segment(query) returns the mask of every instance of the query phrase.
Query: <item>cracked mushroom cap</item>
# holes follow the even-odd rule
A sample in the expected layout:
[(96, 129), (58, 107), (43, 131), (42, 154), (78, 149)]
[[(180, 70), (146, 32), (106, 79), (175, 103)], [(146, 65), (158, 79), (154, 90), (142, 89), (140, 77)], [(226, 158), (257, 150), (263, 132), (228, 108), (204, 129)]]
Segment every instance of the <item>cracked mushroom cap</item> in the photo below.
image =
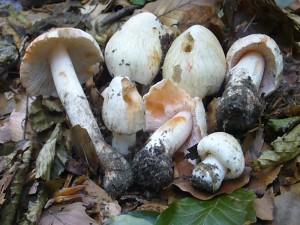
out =
[(145, 120), (144, 115), (144, 105), (143, 100), (137, 90), (135, 85), (130, 81), (128, 77), (123, 77), (119, 76), (114, 78), (113, 78), (110, 84), (102, 93), (104, 100), (102, 110), (102, 117), (105, 124), (107, 128), (113, 132), (121, 134), (128, 134), (128, 135), (136, 133), (138, 131), (143, 129)]
[(225, 55), (221, 46), (218, 40), (212, 32), (206, 28), (200, 25), (194, 25), (178, 36), (173, 42), (166, 55), (163, 66), (163, 78), (169, 79), (187, 92), (193, 97), (199, 97), (201, 99), (207, 95), (215, 94), (221, 86), (225, 77), (226, 69), (226, 64)]
[(57, 43), (62, 43), (67, 49), (74, 68), (80, 82), (83, 83), (96, 73), (98, 72), (98, 63), (103, 62), (103, 56), (97, 43), (91, 35), (79, 29), (73, 28), (54, 28), (33, 40), (27, 48), (20, 67), (20, 77), (22, 85), (26, 88), (27, 92), (32, 95), (42, 95), (46, 96), (53, 95), (57, 95), (50, 67), (48, 60), (48, 55)]
[(241, 175), (244, 169), (245, 165), (244, 157), (242, 149), (239, 143), (236, 138), (229, 134), (224, 132), (217, 132), (210, 134), (202, 139), (198, 144), (197, 148), (198, 154), (203, 161), (210, 154), (214, 156), (222, 165), (228, 169), (225, 178), (229, 179), (233, 179)]
[(246, 36), (235, 41), (228, 51), (226, 57), (228, 69), (229, 70), (234, 67), (245, 54), (251, 51), (256, 51), (263, 55), (265, 62), (265, 68), (263, 77), (260, 85), (259, 92), (261, 94), (265, 93), (265, 97), (269, 95), (276, 89), (279, 84), (279, 80), (280, 80), (283, 68), (283, 60), (281, 52), (278, 46), (274, 40), (270, 37), (266, 35), (262, 34), (252, 34), (247, 36)]
[(154, 14), (147, 12), (143, 12), (132, 17), (127, 21), (124, 24), (110, 39), (107, 44), (105, 50), (105, 62), (110, 73), (113, 77), (118, 76), (128, 76), (133, 81), (146, 85), (150, 84), (157, 74), (160, 67), (162, 56), (162, 49), (160, 40), (165, 33), (166, 33), (162, 25)]

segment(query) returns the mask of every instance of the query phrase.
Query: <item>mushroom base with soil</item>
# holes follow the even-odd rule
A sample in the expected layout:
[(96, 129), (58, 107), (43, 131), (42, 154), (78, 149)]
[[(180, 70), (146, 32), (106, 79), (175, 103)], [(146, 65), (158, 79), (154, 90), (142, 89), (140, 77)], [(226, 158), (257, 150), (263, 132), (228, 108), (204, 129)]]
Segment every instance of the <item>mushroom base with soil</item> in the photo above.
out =
[(153, 149), (143, 149), (136, 154), (133, 161), (133, 172), (135, 175), (135, 182), (141, 186), (152, 190), (157, 191), (161, 188), (166, 186), (172, 182), (173, 178), (173, 163), (171, 157), (165, 153), (165, 148), (161, 146), (154, 146)]
[[(256, 89), (250, 78), (242, 81), (238, 84), (231, 85), (229, 84), (226, 88), (220, 101), (217, 107), (216, 118), (217, 116), (217, 125), (219, 129), (232, 134), (238, 136), (244, 133), (256, 123), (257, 123), (263, 108), (262, 101), (258, 94)], [(229, 92), (234, 92), (230, 95)]]

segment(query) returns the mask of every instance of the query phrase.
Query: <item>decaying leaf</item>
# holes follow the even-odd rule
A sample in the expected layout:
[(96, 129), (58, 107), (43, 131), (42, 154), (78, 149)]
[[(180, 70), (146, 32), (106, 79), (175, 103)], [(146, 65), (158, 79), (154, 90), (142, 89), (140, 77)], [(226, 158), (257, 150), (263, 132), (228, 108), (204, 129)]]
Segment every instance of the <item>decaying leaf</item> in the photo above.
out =
[(43, 213), (39, 222), (38, 221), (38, 225), (82, 225), (84, 224), (95, 225), (99, 224), (97, 222), (87, 215), (86, 210), (85, 212), (86, 209), (81, 202), (65, 205), (56, 205), (52, 206), (43, 212)]
[(274, 224), (278, 224), (291, 225), (299, 224), (300, 218), (299, 210), (300, 208), (300, 195), (299, 188), (297, 191), (293, 191), (287, 192), (275, 197), (274, 223)]
[(16, 46), (14, 42), (13, 37), (12, 35), (2, 35), (4, 36), (0, 36), (0, 68), (7, 66), (12, 63), (16, 61), (19, 57), (19, 54)]
[(293, 127), (298, 124), (300, 124), (300, 116), (295, 116), (297, 117), (292, 117), (281, 119), (270, 119), (268, 123), (268, 125), (272, 127), (276, 132), (284, 132), (288, 131), (291, 127)]
[(258, 198), (254, 200), (254, 208), (256, 212), (256, 216), (262, 220), (273, 220), (274, 206), (274, 196), (269, 192), (267, 192), (262, 198)]
[(36, 178), (41, 178), (47, 181), (50, 180), (51, 169), (52, 167), (56, 151), (56, 146), (57, 142), (60, 138), (61, 134), (61, 124), (57, 124), (55, 128), (47, 142), (45, 143), (38, 156), (36, 160)]
[(202, 1), (204, 0), (157, 0), (157, 1), (149, 3), (142, 9), (144, 9), (151, 12), (156, 15), (163, 24), (167, 26), (172, 28), (179, 27), (182, 32), (190, 26), (195, 24), (206, 25), (210, 23), (217, 23), (217, 25), (221, 25), (223, 23), (218, 19), (217, 14), (221, 5), (222, 1), (216, 0)]
[(292, 159), (300, 153), (300, 124), (287, 134), (281, 137), (278, 137), (274, 142), (273, 140), (272, 145), (274, 149), (274, 151), (270, 150), (264, 151), (262, 155), (259, 157), (257, 161), (253, 162), (252, 166), (254, 170), (258, 170), (269, 167), (279, 165), (287, 161)]
[(1, 121), (0, 122), (0, 144), (2, 144), (6, 142), (11, 140), (11, 135), (9, 127), (9, 118), (6, 119)]
[(40, 95), (40, 97), (37, 97), (30, 107), (29, 119), (30, 123), (31, 121), (32, 129), (37, 132), (41, 132), (44, 131), (52, 126), (52, 125), (63, 122), (65, 118), (65, 113), (60, 110), (61, 108), (61, 104), (59, 101), (55, 100), (47, 100), (43, 99)]
[(100, 164), (99, 159), (96, 152), (92, 141), (89, 135), (86, 130), (78, 125), (75, 126), (71, 128), (72, 140), (75, 146), (75, 150), (77, 155), (85, 162), (91, 171), (95, 174), (96, 174)]
[(199, 190), (194, 187), (191, 182), (191, 177), (182, 178), (174, 179), (173, 183), (172, 184), (176, 186), (182, 190), (182, 191), (190, 193), (192, 196), (198, 199), (203, 200), (207, 200), (211, 199), (216, 196), (224, 193), (229, 194), (242, 187), (248, 183), (250, 178), (250, 173), (251, 169), (249, 167), (245, 167), (245, 169), (241, 176), (235, 179), (231, 180), (224, 180), (219, 190), (216, 192), (212, 194), (204, 191)]

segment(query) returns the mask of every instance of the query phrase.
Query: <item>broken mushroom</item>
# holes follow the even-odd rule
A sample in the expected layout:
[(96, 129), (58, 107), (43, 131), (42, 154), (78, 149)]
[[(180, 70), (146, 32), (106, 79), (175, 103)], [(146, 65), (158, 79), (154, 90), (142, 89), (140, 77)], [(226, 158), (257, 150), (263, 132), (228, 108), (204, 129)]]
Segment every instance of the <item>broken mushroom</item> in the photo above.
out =
[(192, 173), (192, 184), (196, 187), (210, 192), (214, 192), (219, 189), (221, 184), (224, 179), (233, 179), (239, 177), (242, 173), (244, 169), (245, 165), (243, 152), (241, 146), (237, 140), (231, 135), (224, 132), (215, 132), (205, 137), (198, 143), (197, 150), (199, 155), (201, 159), (200, 163), (196, 165)]
[(88, 101), (81, 86), (80, 81), (85, 81), (94, 74), (95, 64), (103, 62), (103, 57), (98, 45), (91, 35), (81, 30), (74, 28), (55, 28), (39, 36), (31, 42), (27, 48), (20, 67), (20, 76), (22, 84), (26, 89), (28, 94), (35, 95), (49, 95), (57, 93), (65, 109), (72, 126), (79, 125), (86, 130), (90, 136), (97, 154), (101, 163), (100, 168), (105, 171), (103, 187), (113, 196), (117, 196), (131, 184), (132, 178), (130, 167), (126, 160), (105, 143), (103, 137), (96, 121), (93, 115)]
[(206, 28), (200, 25), (194, 25), (178, 36), (173, 42), (166, 55), (163, 66), (163, 78), (170, 80), (188, 93), (193, 97), (198, 97), (201, 99), (206, 96), (214, 94), (218, 91), (222, 84), (226, 73), (226, 64), (225, 55), (218, 40), (212, 32)]
[(144, 105), (142, 97), (138, 92), (135, 85), (130, 81), (128, 77), (123, 77), (119, 76), (112, 79), (109, 86), (101, 93), (104, 99), (102, 110), (102, 115), (103, 121), (106, 127), (113, 132), (112, 146), (116, 148), (122, 156), (128, 156), (130, 152), (129, 153), (129, 148), (135, 146), (136, 140), (136, 132), (143, 129), (144, 125), (145, 117), (144, 119), (145, 114)]
[(226, 80), (226, 87), (219, 104), (217, 108), (217, 122), (219, 129), (237, 135), (244, 133), (256, 123), (262, 111), (263, 106), (261, 97), (269, 95), (275, 90), (279, 83), (280, 76), (283, 69), (283, 59), (279, 48), (275, 41), (267, 35), (259, 34), (252, 34), (238, 40), (231, 46), (227, 54), (227, 58), (228, 68)]
[(166, 186), (172, 182), (173, 176), (173, 169), (172, 156), (180, 147), (186, 140), (190, 133), (192, 129), (192, 117), (191, 113), (186, 111), (182, 111), (177, 114), (172, 118), (165, 123), (158, 129), (153, 133), (146, 144), (144, 148), (137, 153), (136, 154), (133, 160), (133, 169), (135, 176), (135, 182), (139, 185), (146, 188), (154, 190), (158, 190)]
[(161, 38), (166, 32), (156, 16), (148, 12), (142, 12), (132, 17), (127, 21), (123, 25), (109, 40), (105, 48), (105, 62), (110, 73), (113, 77), (118, 76), (128, 76), (130, 80), (135, 81), (141, 84), (148, 85), (150, 84), (157, 74), (160, 68), (162, 56)]

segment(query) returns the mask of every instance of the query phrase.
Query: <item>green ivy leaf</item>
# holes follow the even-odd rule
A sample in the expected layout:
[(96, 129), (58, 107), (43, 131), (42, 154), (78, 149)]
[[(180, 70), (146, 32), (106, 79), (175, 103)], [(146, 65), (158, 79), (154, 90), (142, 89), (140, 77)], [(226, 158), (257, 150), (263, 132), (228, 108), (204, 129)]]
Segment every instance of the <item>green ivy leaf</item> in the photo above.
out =
[(154, 1), (155, 0), (130, 0), (131, 3), (135, 5), (145, 5), (146, 3)]
[(274, 141), (272, 143), (274, 150), (270, 150), (264, 151), (262, 155), (255, 161), (253, 162), (252, 167), (255, 171), (262, 169), (278, 165), (283, 163), (294, 158), (295, 157), (300, 153), (300, 124), (287, 134), (281, 137), (279, 137)]
[(253, 208), (253, 201), (255, 198), (255, 194), (251, 191), (244, 189), (239, 189), (229, 195), (222, 195), (216, 198), (206, 201), (199, 200), (194, 198), (187, 198), (180, 200), (176, 200), (170, 204), (170, 205), (165, 211), (161, 213), (156, 222), (155, 225), (195, 225), (199, 224), (204, 225), (239, 225), (251, 222), (251, 223), (256, 221), (256, 214)]

